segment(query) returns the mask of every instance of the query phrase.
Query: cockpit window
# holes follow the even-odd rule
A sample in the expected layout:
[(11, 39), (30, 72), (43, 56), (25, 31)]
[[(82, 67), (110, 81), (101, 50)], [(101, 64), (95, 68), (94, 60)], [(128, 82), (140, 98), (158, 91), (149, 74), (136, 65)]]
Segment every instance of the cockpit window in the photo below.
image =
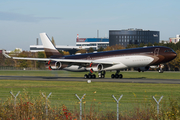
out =
[(175, 52), (172, 50), (166, 50), (163, 52)]

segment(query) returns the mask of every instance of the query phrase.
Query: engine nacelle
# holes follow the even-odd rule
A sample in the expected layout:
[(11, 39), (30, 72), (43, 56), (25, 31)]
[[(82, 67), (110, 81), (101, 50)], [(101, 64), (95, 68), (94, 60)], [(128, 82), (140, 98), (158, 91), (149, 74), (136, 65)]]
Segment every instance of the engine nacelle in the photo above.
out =
[(63, 64), (59, 61), (51, 61), (53, 62), (49, 61), (46, 65), (47, 68), (49, 68), (49, 70), (59, 70), (64, 68), (68, 66), (69, 65)]
[(140, 72), (143, 71), (141, 72), (148, 71), (150, 67), (148, 66), (144, 67), (139, 67), (133, 68), (139, 72)]
[(103, 65), (101, 64), (90, 64), (90, 66), (87, 66), (86, 69), (87, 70), (99, 71), (103, 70)]

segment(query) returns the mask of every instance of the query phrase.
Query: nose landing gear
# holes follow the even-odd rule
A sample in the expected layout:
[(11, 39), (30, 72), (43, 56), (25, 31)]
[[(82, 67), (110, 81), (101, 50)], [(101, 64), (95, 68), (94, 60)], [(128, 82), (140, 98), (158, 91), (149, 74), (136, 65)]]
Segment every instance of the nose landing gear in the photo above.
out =
[(164, 65), (159, 65), (159, 71), (157, 72), (161, 73), (165, 72), (163, 70)]

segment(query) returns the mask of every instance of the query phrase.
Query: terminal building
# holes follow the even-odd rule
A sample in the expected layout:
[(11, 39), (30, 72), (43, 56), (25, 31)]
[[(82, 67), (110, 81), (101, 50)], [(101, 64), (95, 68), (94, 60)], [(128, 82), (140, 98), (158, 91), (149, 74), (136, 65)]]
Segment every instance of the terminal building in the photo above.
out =
[(175, 44), (179, 42), (180, 40), (180, 35), (176, 35), (176, 37), (174, 38), (169, 38), (169, 42), (171, 42)]
[(86, 49), (93, 48), (95, 50), (99, 49), (100, 47), (105, 48), (108, 46), (109, 46), (109, 39), (107, 38), (79, 38), (79, 35), (77, 34), (76, 42), (76, 46), (80, 47), (78, 48)]
[[(71, 54), (75, 54), (80, 48), (77, 46), (66, 46), (56, 45), (56, 49), (58, 50), (67, 51)], [(30, 51), (33, 52), (39, 52), (44, 51), (43, 45), (30, 45)]]
[(141, 43), (147, 44), (150, 43), (154, 44), (155, 43), (159, 43), (159, 33), (161, 32), (157, 31), (153, 31), (140, 29), (128, 29), (126, 30), (109, 30), (109, 46), (118, 45), (120, 44), (121, 45), (125, 47), (130, 44), (135, 44), (139, 45)]

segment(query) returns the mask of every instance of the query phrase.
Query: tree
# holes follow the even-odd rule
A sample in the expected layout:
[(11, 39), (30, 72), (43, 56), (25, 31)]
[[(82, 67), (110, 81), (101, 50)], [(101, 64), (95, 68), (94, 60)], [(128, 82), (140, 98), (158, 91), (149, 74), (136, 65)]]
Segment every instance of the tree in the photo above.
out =
[(113, 50), (113, 48), (109, 46), (108, 46), (102, 51), (109, 51)]
[(56, 47), (55, 41), (53, 37), (52, 38), (52, 44)]
[(76, 52), (76, 54), (79, 53), (84, 54), (82, 53), (87, 53), (87, 50), (85, 49), (80, 49), (80, 50)]
[[(17, 67), (20, 67), (27, 68), (28, 66), (32, 66), (30, 65), (31, 63), (28, 64), (27, 60), (17, 60)], [(27, 57), (28, 56), (27, 52), (23, 51), (24, 52), (19, 53), (17, 57)]]
[[(44, 68), (45, 67), (45, 63), (41, 61), (36, 61), (36, 68)], [(37, 57), (40, 58), (46, 58), (45, 52), (38, 52), (38, 53)]]
[(71, 54), (67, 51), (63, 51), (63, 55), (66, 56), (66, 55), (70, 55)]
[(93, 53), (94, 51), (94, 50), (91, 46), (88, 51), (89, 53)]
[(64, 54), (62, 50), (58, 50), (61, 55), (65, 55)]
[(112, 50), (116, 50), (125, 49), (125, 47), (123, 47), (123, 46), (119, 44), (119, 45), (110, 46), (112, 47)]
[(96, 51), (100, 52), (104, 50), (104, 49), (105, 48), (101, 47)]

